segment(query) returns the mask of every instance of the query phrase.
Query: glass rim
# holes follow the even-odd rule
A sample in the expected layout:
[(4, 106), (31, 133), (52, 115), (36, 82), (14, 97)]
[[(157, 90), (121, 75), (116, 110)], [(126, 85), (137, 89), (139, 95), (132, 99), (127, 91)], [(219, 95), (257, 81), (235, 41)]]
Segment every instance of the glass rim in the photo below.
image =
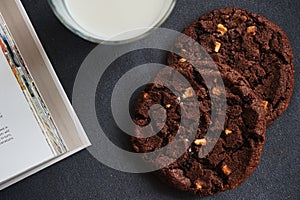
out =
[[(120, 40), (110, 40), (100, 39), (92, 36), (84, 32), (77, 29), (72, 25), (64, 19), (63, 15), (57, 10), (55, 4), (55, 0), (48, 0), (48, 4), (49, 4), (53, 12), (62, 24), (72, 32), (82, 38), (91, 42), (100, 44), (124, 44), (136, 41), (147, 36), (150, 32), (159, 27), (163, 24), (170, 15), (172, 12), (175, 6), (177, 0), (172, 0), (172, 1), (167, 9), (163, 14), (159, 20), (150, 27), (148, 27), (147, 31), (139, 35), (135, 36), (131, 38)], [(77, 23), (75, 20), (73, 22)], [(74, 19), (71, 16), (72, 20)]]

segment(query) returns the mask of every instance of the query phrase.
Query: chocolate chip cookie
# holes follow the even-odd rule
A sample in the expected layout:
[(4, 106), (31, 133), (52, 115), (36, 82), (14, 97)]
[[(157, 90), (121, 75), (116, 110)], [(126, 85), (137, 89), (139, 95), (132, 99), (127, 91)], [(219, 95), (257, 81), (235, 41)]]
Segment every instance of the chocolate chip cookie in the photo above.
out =
[[(223, 191), (235, 188), (247, 179), (255, 169), (259, 162), (265, 140), (265, 136), (266, 124), (265, 115), (267, 107), (266, 102), (261, 100), (251, 89), (249, 84), (243, 76), (225, 64), (218, 64), (225, 87), (226, 94), (222, 94), (222, 90), (218, 88), (221, 84), (216, 81), (214, 87), (210, 90), (208, 90), (203, 78), (189, 62), (181, 62), (170, 67), (181, 73), (191, 84), (191, 88), (184, 88), (177, 93), (182, 95), (178, 97), (170, 89), (158, 84), (152, 84), (147, 86), (138, 98), (135, 104), (133, 118), (136, 124), (140, 126), (147, 126), (151, 121), (150, 116), (160, 117), (155, 112), (149, 113), (151, 105), (160, 104), (165, 108), (167, 118), (165, 124), (158, 134), (147, 138), (143, 138), (143, 133), (138, 127), (136, 130), (136, 137), (132, 138), (133, 147), (136, 152), (145, 153), (144, 157), (146, 162), (152, 165), (169, 160), (177, 148), (172, 148), (163, 153), (151, 158), (147, 157), (147, 152), (152, 152), (167, 146), (172, 142), (179, 143), (174, 146), (184, 146), (186, 150), (176, 161), (155, 172), (162, 181), (171, 186), (182, 191), (186, 191), (204, 196), (211, 195)], [(218, 124), (219, 120), (212, 120), (212, 110), (211, 95), (217, 98), (226, 98), (227, 102), (225, 124)], [(192, 113), (188, 105), (185, 109), (181, 109), (181, 100), (191, 98), (191, 89), (197, 97), (200, 116), (187, 115), (186, 119), (181, 119), (182, 113)], [(173, 141), (175, 136), (180, 128), (190, 134), (195, 134), (193, 141), (181, 140)], [(207, 145), (215, 139), (216, 141), (215, 146), (209, 154), (205, 156), (200, 156)], [(207, 137), (207, 133), (208, 129), (220, 132), (220, 137), (216, 138)], [(189, 126), (189, 122), (194, 121), (198, 122), (196, 134), (192, 132), (193, 127)], [(209, 76), (212, 80), (216, 80), (214, 72), (208, 71), (202, 75)], [(181, 85), (171, 78), (169, 81)], [(164, 71), (157, 76), (164, 77)], [(171, 73), (165, 77), (173, 77)], [(211, 90), (212, 94), (208, 94)]]
[[(283, 114), (289, 104), (293, 89), (294, 83), (294, 59), (290, 43), (287, 36), (281, 28), (267, 19), (261, 16), (242, 9), (230, 7), (212, 11), (202, 16), (183, 31), (183, 33), (189, 36), (201, 44), (204, 48), (212, 57), (217, 62), (223, 63), (228, 65), (243, 75), (250, 84), (254, 92), (262, 99), (268, 102), (267, 107), (267, 126), (271, 125), (276, 118)], [(197, 60), (199, 56), (188, 43), (185, 43), (178, 40), (174, 47), (180, 49), (186, 53), (193, 56)], [(170, 65), (171, 64), (180, 62), (181, 57), (171, 53), (168, 60)]]

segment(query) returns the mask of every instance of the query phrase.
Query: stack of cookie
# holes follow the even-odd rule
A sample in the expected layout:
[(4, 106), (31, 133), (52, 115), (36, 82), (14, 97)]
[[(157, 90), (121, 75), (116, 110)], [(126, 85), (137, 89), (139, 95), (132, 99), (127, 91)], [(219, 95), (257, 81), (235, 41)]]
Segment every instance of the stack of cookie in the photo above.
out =
[[(149, 110), (152, 105), (160, 103), (166, 110), (167, 120), (160, 132), (154, 136), (142, 139), (143, 132), (136, 130), (137, 138), (131, 138), (135, 152), (145, 153), (155, 151), (167, 145), (172, 142), (179, 129), (188, 132), (194, 129), (188, 122), (198, 121), (197, 132), (193, 141), (183, 140), (180, 145), (184, 145), (186, 151), (174, 162), (155, 172), (165, 183), (180, 190), (187, 191), (204, 196), (235, 188), (248, 178), (255, 169), (259, 162), (266, 136), (265, 137), (266, 128), (272, 124), (276, 118), (283, 114), (289, 104), (294, 84), (294, 69), (293, 56), (290, 44), (286, 35), (279, 27), (262, 16), (237, 8), (223, 8), (208, 13), (202, 16), (183, 31), (183, 33), (198, 42), (207, 52), (211, 56), (219, 70), (225, 87), (225, 95), (217, 88), (210, 94), (203, 78), (186, 57), (190, 58), (195, 62), (200, 59), (198, 54), (190, 44), (177, 40), (174, 47), (187, 57), (171, 53), (168, 59), (169, 66), (184, 76), (191, 83), (191, 88), (183, 88), (179, 93), (185, 94), (179, 98), (165, 86), (154, 84), (148, 85), (139, 97), (135, 104), (134, 117), (136, 124), (143, 126), (149, 124), (150, 118)], [(218, 121), (212, 121), (211, 96), (225, 97), (227, 101), (225, 123), (222, 127), (221, 134), (211, 152), (204, 157), (199, 156), (206, 144), (211, 141), (206, 136), (208, 129), (218, 125)], [(191, 89), (196, 94), (199, 105), (200, 116), (189, 115), (189, 109), (182, 110), (180, 105), (182, 98), (188, 100)], [(170, 159), (170, 154), (160, 155), (147, 161), (150, 165)], [(163, 70), (154, 78), (169, 77), (174, 77), (171, 71)], [(183, 124), (180, 116), (185, 111), (187, 118)], [(176, 80), (171, 78), (170, 83), (176, 84)], [(209, 76), (213, 77), (216, 75), (212, 72)]]

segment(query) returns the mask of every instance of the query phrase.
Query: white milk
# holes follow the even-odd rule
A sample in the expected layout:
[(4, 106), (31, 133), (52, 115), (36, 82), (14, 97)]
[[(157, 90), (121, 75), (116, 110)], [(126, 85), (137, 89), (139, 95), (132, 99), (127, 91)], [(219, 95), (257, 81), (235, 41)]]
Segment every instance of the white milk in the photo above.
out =
[(100, 39), (107, 40), (123, 40), (135, 37), (148, 31), (145, 29), (120, 35), (120, 33), (130, 31), (141, 28), (148, 28), (148, 30), (159, 22), (166, 12), (171, 4), (172, 0), (65, 0), (66, 6), (70, 14), (77, 23), (80, 26), (88, 32)]

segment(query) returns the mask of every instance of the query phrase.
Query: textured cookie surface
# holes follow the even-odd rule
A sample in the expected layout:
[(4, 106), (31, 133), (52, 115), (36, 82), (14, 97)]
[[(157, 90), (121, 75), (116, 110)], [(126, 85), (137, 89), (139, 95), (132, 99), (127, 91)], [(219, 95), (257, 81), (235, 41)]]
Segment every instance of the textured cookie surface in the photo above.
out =
[[(226, 96), (227, 102), (225, 125), (221, 125), (221, 135), (213, 149), (207, 156), (200, 158), (199, 154), (210, 140), (206, 135), (208, 127), (215, 127), (219, 120), (212, 121), (211, 116), (211, 103), (210, 96), (202, 78), (188, 62), (178, 64), (170, 66), (174, 69), (183, 74), (190, 83), (197, 97), (199, 105), (200, 116), (188, 115), (190, 109), (180, 110), (180, 99), (184, 98), (189, 99), (188, 91), (191, 88), (182, 88), (184, 95), (179, 98), (168, 89), (162, 86), (154, 84), (147, 86), (146, 88), (138, 98), (136, 102), (133, 117), (136, 124), (142, 126), (149, 124), (150, 116), (156, 113), (149, 113), (150, 107), (155, 104), (160, 104), (166, 109), (167, 115), (166, 123), (159, 133), (152, 137), (141, 139), (144, 133), (136, 129), (137, 138), (132, 138), (134, 150), (141, 153), (151, 152), (159, 149), (169, 144), (174, 138), (180, 126), (191, 134), (194, 134), (191, 127), (186, 123), (182, 123), (180, 115), (184, 112), (188, 113), (186, 121), (196, 120), (199, 124), (193, 141), (179, 140), (177, 145), (184, 145), (186, 149), (185, 153), (173, 163), (157, 171), (156, 173), (162, 181), (175, 188), (204, 196), (210, 195), (230, 189), (234, 189), (249, 177), (255, 169), (259, 162), (265, 139), (266, 122), (265, 117), (266, 106), (262, 100), (256, 96), (250, 88), (248, 82), (238, 73), (225, 65), (219, 65), (226, 91), (226, 95), (221, 93), (218, 89), (218, 82), (212, 90), (213, 95), (221, 98)], [(151, 164), (170, 159), (170, 154), (166, 155), (163, 154), (151, 159), (147, 158), (147, 154), (145, 154), (145, 160)], [(207, 74), (214, 79), (214, 73)], [(164, 77), (164, 72), (157, 76)], [(170, 149), (170, 151), (176, 151), (176, 149)], [(175, 80), (170, 80), (177, 84)]]
[[(223, 8), (208, 13), (202, 16), (182, 32), (191, 37), (202, 45), (215, 61), (227, 64), (234, 69), (242, 74), (249, 82), (253, 90), (259, 97), (268, 102), (267, 123), (269, 127), (278, 116), (282, 115), (288, 106), (291, 97), (294, 84), (294, 64), (292, 50), (288, 39), (285, 33), (279, 27), (262, 16), (237, 8)], [(194, 56), (195, 60), (199, 58), (197, 52), (193, 52), (193, 48), (186, 43), (178, 41), (175, 46)], [(172, 53), (169, 58), (169, 64), (171, 64), (179, 62), (180, 57)]]

